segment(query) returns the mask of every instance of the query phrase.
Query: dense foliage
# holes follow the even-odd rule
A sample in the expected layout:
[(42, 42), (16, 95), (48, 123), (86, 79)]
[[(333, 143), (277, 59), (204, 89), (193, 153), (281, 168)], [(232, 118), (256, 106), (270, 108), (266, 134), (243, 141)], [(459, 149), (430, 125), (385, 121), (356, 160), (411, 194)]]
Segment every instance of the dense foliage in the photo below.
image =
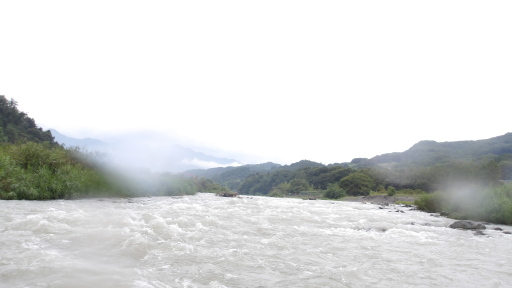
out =
[(17, 103), (14, 99), (7, 100), (5, 96), (0, 95), (0, 143), (14, 143), (31, 141), (36, 142), (49, 142), (50, 144), (57, 145), (50, 131), (44, 131), (36, 125), (34, 119), (28, 117), (26, 113), (18, 111)]
[(237, 167), (220, 167), (203, 170), (204, 169), (197, 169), (186, 171), (186, 174), (194, 175), (198, 177), (203, 177), (211, 179), (216, 182), (233, 190), (237, 190), (244, 180), (250, 175), (258, 172), (261, 173), (265, 173), (270, 171), (282, 165), (270, 162), (266, 163), (258, 164), (250, 164)]
[(338, 166), (326, 167), (305, 167), (297, 169), (291, 165), (278, 168), (266, 173), (255, 173), (248, 176), (237, 189), (241, 194), (266, 195), (279, 185), (286, 182), (292, 185), (296, 183), (301, 183), (301, 185), (292, 186), (291, 190), (283, 191), (289, 194), (297, 194), (302, 191), (313, 190), (324, 190), (328, 188), (329, 183), (336, 183), (346, 176), (356, 171), (348, 168)]
[(288, 195), (298, 195), (300, 192), (313, 190), (309, 183), (304, 179), (294, 179), (289, 182), (284, 182), (272, 188), (270, 192), (269, 196), (274, 197), (282, 197)]
[(324, 193), (324, 197), (326, 198), (333, 199), (339, 199), (348, 195), (346, 193), (342, 188), (340, 188), (338, 184), (332, 183), (330, 183)]
[(345, 177), (339, 181), (339, 185), (348, 195), (355, 196), (360, 196), (369, 195), (371, 191), (374, 186), (373, 180), (367, 175), (361, 172), (357, 172), (349, 175)]

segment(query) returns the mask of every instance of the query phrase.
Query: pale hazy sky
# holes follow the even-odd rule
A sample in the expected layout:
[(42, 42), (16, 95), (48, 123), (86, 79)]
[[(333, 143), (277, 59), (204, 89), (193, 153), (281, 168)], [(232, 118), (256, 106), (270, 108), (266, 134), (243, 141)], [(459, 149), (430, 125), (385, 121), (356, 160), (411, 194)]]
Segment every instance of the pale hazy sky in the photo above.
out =
[(19, 107), (45, 129), (54, 128), (72, 137), (101, 137), (105, 134), (150, 129), (175, 136), (195, 147), (203, 146), (219, 150), (216, 156), (248, 155), (240, 161), (255, 162), (272, 161), (285, 164), (307, 159), (324, 163), (344, 162), (356, 157), (371, 157), (383, 153), (404, 151), (420, 140), (452, 141), (485, 139), (511, 132), (512, 66), (512, 1), (277, 1), (90, 1), (0, 1), (0, 94), (18, 101)]

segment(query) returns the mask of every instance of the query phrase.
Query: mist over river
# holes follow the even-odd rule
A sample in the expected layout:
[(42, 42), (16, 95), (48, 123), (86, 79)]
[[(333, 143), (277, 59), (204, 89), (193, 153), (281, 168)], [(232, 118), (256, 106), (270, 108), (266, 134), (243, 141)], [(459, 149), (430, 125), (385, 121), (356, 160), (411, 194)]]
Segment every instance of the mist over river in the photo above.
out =
[[(473, 232), (447, 228), (454, 220), (400, 207), (382, 209), (372, 204), (331, 201), (312, 201), (259, 197), (224, 198), (209, 194), (198, 194), (193, 196), (122, 199), (104, 199), (41, 201), (0, 201), (2, 212), (0, 216), (0, 287), (153, 287), (157, 288), (166, 287), (512, 287), (512, 236), (492, 229), (498, 227), (512, 232), (511, 226), (489, 225), (484, 236), (476, 236)], [(395, 212), (397, 208), (406, 213)]]

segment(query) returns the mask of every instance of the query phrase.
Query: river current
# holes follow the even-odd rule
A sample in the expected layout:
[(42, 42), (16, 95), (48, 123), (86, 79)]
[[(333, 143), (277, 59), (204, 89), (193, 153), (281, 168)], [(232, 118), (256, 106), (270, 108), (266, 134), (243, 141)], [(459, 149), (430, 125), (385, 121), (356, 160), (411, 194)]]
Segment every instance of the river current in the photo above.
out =
[(40, 201), (0, 201), (0, 287), (138, 287), (142, 288), (189, 287), (512, 287), (512, 235), (492, 229), (498, 227), (512, 232), (511, 226), (488, 225), (485, 235), (479, 236), (472, 232), (447, 228), (454, 220), (396, 206), (380, 210), (378, 205), (347, 202), (256, 197), (226, 198), (204, 193), (192, 196), (121, 199), (103, 199)]

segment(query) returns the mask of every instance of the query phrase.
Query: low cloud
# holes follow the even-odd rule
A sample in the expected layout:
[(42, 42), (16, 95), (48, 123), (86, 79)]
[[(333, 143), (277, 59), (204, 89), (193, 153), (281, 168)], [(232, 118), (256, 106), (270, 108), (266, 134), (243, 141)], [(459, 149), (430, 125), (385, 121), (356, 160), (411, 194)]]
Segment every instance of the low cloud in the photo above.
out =
[(184, 159), (180, 162), (187, 165), (189, 165), (198, 166), (204, 169), (214, 168), (219, 167), (236, 167), (241, 166), (244, 164), (238, 162), (234, 162), (226, 164), (222, 164), (212, 161), (203, 161), (196, 158), (192, 158), (194, 159)]

